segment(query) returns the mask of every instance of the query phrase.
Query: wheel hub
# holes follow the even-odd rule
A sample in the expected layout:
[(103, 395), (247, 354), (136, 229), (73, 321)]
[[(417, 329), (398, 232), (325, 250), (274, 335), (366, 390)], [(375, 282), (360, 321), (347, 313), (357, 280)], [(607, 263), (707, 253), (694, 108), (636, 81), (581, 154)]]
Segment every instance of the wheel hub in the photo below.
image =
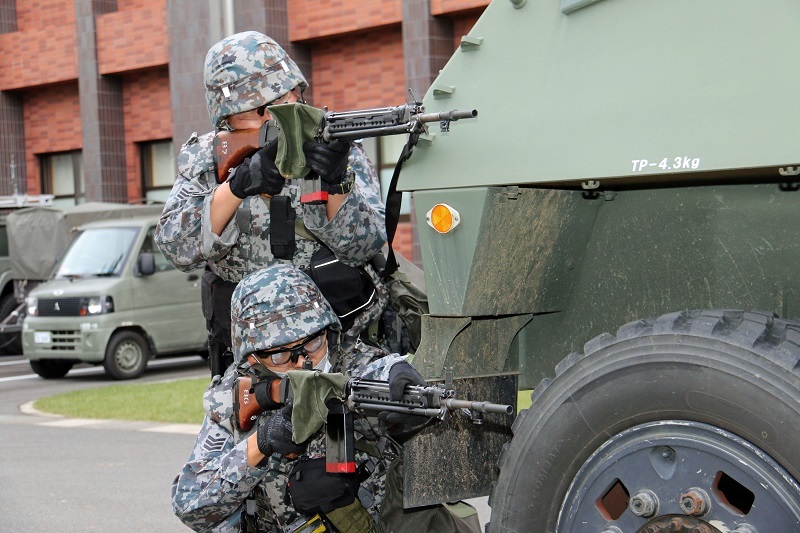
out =
[(638, 530), (636, 533), (720, 533), (720, 530), (699, 519), (688, 516), (670, 515), (656, 518)]
[(142, 356), (140, 349), (135, 343), (129, 342), (125, 342), (120, 344), (116, 352), (116, 360), (120, 369), (128, 371), (136, 367)]
[(714, 426), (694, 422), (672, 420), (645, 424), (631, 428), (609, 439), (583, 464), (566, 494), (559, 516), (557, 532), (584, 531), (588, 532), (635, 531), (639, 533), (718, 533), (725, 530), (734, 533), (759, 533), (794, 530), (800, 521), (800, 485), (775, 461), (748, 441)]

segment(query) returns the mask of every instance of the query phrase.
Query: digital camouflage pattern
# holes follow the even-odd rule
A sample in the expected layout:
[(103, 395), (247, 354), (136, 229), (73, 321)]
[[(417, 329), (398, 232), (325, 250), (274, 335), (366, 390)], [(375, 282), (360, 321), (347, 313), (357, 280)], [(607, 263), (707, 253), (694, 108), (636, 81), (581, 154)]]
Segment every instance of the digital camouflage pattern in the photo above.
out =
[(341, 327), (337, 316), (315, 284), (307, 275), (291, 265), (277, 264), (248, 275), (239, 283), (232, 296), (231, 320), (232, 328), (231, 335), (235, 362), (242, 362), (251, 352), (272, 349), (310, 336), (328, 327), (339, 332)]
[[(233, 421), (233, 386), (238, 375), (252, 372), (250, 364), (245, 358), (231, 365), (222, 377), (216, 376), (204, 395), (205, 420), (191, 456), (173, 484), (173, 509), (185, 524), (198, 531), (230, 532), (238, 530), (245, 499), (256, 498), (259, 527), (265, 531), (280, 531), (301, 517), (284, 498), (287, 475), (294, 463), (278, 455), (272, 455), (264, 466), (252, 467), (246, 461), (246, 439), (257, 427), (246, 433), (240, 432)], [(287, 265), (275, 265), (245, 279), (234, 294), (233, 314), (237, 317), (257, 317), (264, 330), (263, 336), (249, 335), (255, 344), (243, 344), (239, 353), (243, 354), (262, 345), (272, 347), (300, 340), (337, 319), (324, 300), (319, 307), (303, 307), (308, 302), (319, 302), (319, 292), (304, 274)], [(357, 341), (352, 348), (331, 353), (332, 371), (370, 379), (387, 380), (391, 366), (406, 359), (396, 354), (389, 355), (378, 349)], [(359, 499), (376, 521), (383, 501), (387, 460), (357, 452), (357, 462), (370, 461), (376, 470), (360, 486)], [(311, 458), (324, 456), (324, 428), (311, 437), (305, 456)], [(361, 434), (368, 439), (376, 439), (370, 425), (356, 422)], [(268, 339), (268, 332), (276, 332), (282, 340), (278, 342)], [(262, 316), (260, 310), (271, 308), (277, 310)], [(294, 335), (286, 335), (281, 326), (286, 326)], [(269, 283), (276, 283), (280, 288), (269, 289)], [(292, 290), (282, 293), (293, 282)]]
[(214, 127), (220, 127), (224, 119), (230, 115), (251, 110), (274, 101), (298, 86), (305, 87), (307, 82), (301, 71), (280, 45), (267, 36), (255, 31), (246, 31), (229, 36), (214, 45), (207, 53), (204, 66), (205, 93), (211, 122)]
[[(211, 231), (210, 206), (217, 183), (213, 168), (213, 132), (199, 137), (194, 136), (182, 147), (178, 160), (178, 175), (156, 229), (155, 239), (164, 256), (180, 270), (187, 271), (203, 267), (211, 261), (218, 276), (236, 283), (248, 274), (273, 263), (287, 261), (275, 259), (270, 250), (269, 229), (270, 225), (268, 201), (258, 196), (245, 198), (221, 234), (217, 236)], [(384, 218), (385, 208), (381, 199), (377, 174), (360, 145), (354, 143), (349, 155), (349, 164), (355, 175), (354, 186), (332, 219), (328, 221), (325, 205), (300, 205), (301, 180), (288, 180), (281, 194), (289, 197), (297, 217), (309, 232), (331, 249), (339, 260), (351, 266), (363, 265), (380, 250), (386, 239)], [(388, 290), (373, 268), (367, 264), (366, 269), (376, 286), (377, 298), (358, 318), (347, 334), (350, 338), (378, 318), (388, 302)], [(291, 262), (301, 268), (308, 268), (313, 253), (320, 247), (318, 241), (296, 234), (296, 252)]]

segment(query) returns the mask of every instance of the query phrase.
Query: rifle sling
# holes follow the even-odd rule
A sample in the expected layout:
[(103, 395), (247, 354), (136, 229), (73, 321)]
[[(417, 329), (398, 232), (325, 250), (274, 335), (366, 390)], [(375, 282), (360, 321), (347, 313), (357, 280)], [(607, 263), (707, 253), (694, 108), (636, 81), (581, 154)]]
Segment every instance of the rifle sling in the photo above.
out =
[(397, 269), (398, 265), (392, 245), (396, 232), (397, 226), (399, 222), (400, 210), (402, 202), (402, 192), (397, 191), (397, 184), (400, 172), (403, 164), (411, 155), (414, 147), (419, 137), (419, 133), (412, 133), (403, 149), (394, 169), (387, 195), (385, 214), (385, 220), (387, 236), (388, 253), (385, 266), (380, 275), (384, 280), (388, 279)]

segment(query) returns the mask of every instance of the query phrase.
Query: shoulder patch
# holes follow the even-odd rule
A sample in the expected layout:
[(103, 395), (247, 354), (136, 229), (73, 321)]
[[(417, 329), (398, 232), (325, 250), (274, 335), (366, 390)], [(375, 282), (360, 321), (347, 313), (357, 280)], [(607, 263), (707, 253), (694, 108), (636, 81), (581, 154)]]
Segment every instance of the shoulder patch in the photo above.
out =
[(208, 171), (213, 169), (213, 141), (214, 133), (210, 132), (199, 137), (194, 136), (182, 146), (177, 162), (178, 174), (190, 180), (195, 178)]
[(209, 453), (220, 453), (224, 448), (226, 443), (230, 437), (230, 436), (220, 432), (211, 432), (206, 437), (202, 444), (204, 450)]

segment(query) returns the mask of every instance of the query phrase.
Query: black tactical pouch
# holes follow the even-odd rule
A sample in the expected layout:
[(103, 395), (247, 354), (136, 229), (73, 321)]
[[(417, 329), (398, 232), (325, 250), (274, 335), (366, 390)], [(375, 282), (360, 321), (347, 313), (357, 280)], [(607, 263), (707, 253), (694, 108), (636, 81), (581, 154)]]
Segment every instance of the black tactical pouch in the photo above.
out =
[(357, 315), (377, 298), (375, 287), (373, 282), (363, 267), (351, 267), (339, 261), (331, 250), (325, 246), (321, 246), (312, 256), (308, 273), (341, 321), (344, 332), (349, 329)]
[(231, 347), (231, 324), (230, 317), (232, 296), (237, 284), (223, 279), (207, 269), (202, 275), (201, 291), (202, 308), (208, 331), (211, 336), (229, 348)]
[(208, 269), (203, 273), (201, 285), (201, 297), (202, 311), (204, 316), (209, 337), (208, 347), (209, 351), (209, 366), (212, 376), (223, 374), (225, 370), (233, 361), (231, 350), (231, 331), (230, 312), (232, 295), (237, 283), (226, 281)]
[(295, 236), (295, 224), (296, 214), (291, 205), (291, 201), (289, 197), (279, 195), (271, 197), (269, 206), (270, 220), (270, 245), (273, 256), (278, 259), (292, 259), (294, 255), (296, 247)]
[(300, 458), (293, 467), (288, 477), (286, 492), (292, 504), (297, 511), (305, 514), (320, 513), (327, 513), (335, 509), (348, 506), (355, 501), (359, 486), (358, 478), (354, 476), (326, 473), (326, 457), (321, 457), (313, 459)]

